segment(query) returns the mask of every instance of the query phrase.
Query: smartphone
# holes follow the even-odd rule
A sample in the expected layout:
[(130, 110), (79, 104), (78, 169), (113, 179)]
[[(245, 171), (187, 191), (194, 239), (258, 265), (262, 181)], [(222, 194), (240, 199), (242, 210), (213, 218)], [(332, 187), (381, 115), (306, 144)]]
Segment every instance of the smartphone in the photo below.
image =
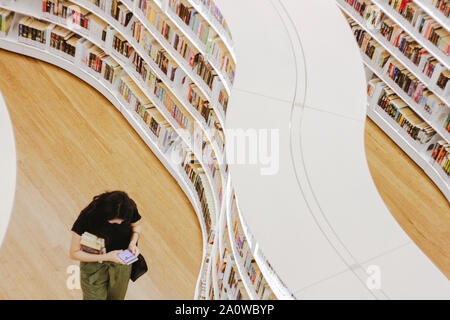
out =
[(137, 261), (139, 259), (129, 250), (124, 250), (124, 251), (118, 254), (119, 258), (126, 264), (129, 265)]

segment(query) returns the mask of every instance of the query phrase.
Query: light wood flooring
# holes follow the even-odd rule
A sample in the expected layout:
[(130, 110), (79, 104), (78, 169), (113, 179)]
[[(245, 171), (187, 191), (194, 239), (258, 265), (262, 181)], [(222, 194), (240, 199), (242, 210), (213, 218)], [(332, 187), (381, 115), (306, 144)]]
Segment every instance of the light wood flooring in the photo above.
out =
[(195, 214), (188, 200), (177, 183), (117, 110), (97, 91), (71, 74), (51, 65), (26, 57), (0, 50), (0, 89), (4, 96), (12, 119), (17, 147), (18, 169), (16, 196), (11, 222), (0, 253), (0, 299), (64, 299), (81, 298), (81, 291), (66, 289), (66, 267), (78, 263), (69, 259), (68, 250), (71, 237), (70, 229), (79, 213), (90, 201), (94, 195), (109, 190), (124, 190), (135, 200), (143, 218), (143, 237), (140, 242), (140, 249), (149, 263), (150, 271), (135, 283), (130, 284), (127, 299), (193, 299), (202, 256), (201, 230)]

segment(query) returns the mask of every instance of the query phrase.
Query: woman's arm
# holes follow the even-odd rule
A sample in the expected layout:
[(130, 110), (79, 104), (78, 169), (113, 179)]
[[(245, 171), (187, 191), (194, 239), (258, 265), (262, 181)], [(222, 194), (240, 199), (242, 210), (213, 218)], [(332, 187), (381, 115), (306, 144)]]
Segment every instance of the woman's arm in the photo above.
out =
[(121, 252), (121, 250), (113, 251), (109, 252), (105, 254), (92, 254), (82, 251), (80, 243), (82, 237), (72, 231), (72, 239), (69, 254), (71, 259), (80, 261), (85, 262), (91, 262), (110, 261), (123, 264), (122, 260), (116, 255)]
[(129, 250), (135, 255), (139, 255), (139, 250), (137, 246), (137, 242), (140, 236), (141, 230), (141, 228), (140, 221), (131, 224), (132, 230), (132, 235), (129, 246)]

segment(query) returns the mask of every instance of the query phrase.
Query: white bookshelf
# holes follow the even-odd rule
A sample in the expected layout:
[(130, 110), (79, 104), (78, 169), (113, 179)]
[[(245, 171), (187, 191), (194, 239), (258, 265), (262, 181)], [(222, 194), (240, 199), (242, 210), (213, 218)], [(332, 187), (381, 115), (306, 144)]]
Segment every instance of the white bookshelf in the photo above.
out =
[(343, 0), (336, 0), (339, 7), (343, 10), (354, 20), (373, 38), (379, 43), (394, 57), (403, 65), (430, 90), (438, 97), (444, 102), (448, 105), (450, 104), (450, 92), (447, 93), (436, 85), (437, 77), (436, 79), (437, 74), (431, 79), (429, 78), (419, 70), (418, 66), (415, 65), (408, 59), (396, 48), (385, 38), (378, 32), (374, 29), (368, 27), (366, 21), (350, 6)]
[(406, 20), (391, 7), (389, 5), (387, 0), (372, 0), (372, 2), (381, 8), (385, 14), (391, 18), (394, 22), (400, 26), (423, 47), (426, 49), (448, 69), (450, 69), (450, 57), (446, 55), (441, 51), (432, 43), (422, 35)]
[[(396, 144), (400, 146), (411, 159), (413, 159), (439, 188), (446, 198), (450, 201), (450, 179), (445, 174), (442, 168), (439, 168), (429, 154), (425, 154), (422, 150), (426, 147), (415, 141), (405, 133), (394, 121), (384, 114), (382, 110), (377, 110), (376, 103), (371, 103), (368, 109), (368, 115)], [(449, 99), (448, 95), (444, 96), (443, 90), (434, 85), (433, 81), (424, 76), (412, 62), (405, 57), (389, 42), (379, 33), (375, 30), (367, 26), (366, 21), (347, 3), (343, 0), (337, 0), (338, 6), (349, 16), (355, 21), (373, 38), (380, 44), (430, 90), (446, 104), (446, 110), (450, 111)], [(362, 61), (366, 67), (386, 84), (415, 112), (433, 128), (440, 137), (450, 143), (450, 133), (446, 131), (442, 124), (445, 119), (437, 119), (429, 115), (422, 106), (417, 103), (402, 90), (392, 79), (388, 77), (386, 70), (387, 64), (383, 70), (376, 65), (361, 51)], [(410, 34), (415, 32), (412, 27), (406, 20), (401, 24), (404, 19), (391, 8), (386, 1), (379, 0), (372, 3), (379, 5), (384, 12), (407, 32), (419, 43), (423, 46), (418, 39), (422, 35), (416, 34)], [(423, 0), (419, 6), (423, 8), (424, 4), (428, 0)], [(426, 48), (430, 53), (435, 54), (436, 50), (432, 52), (427, 46)], [(434, 81), (437, 81), (435, 73)], [(419, 0), (414, 2), (419, 4)], [(447, 112), (443, 110), (443, 114)]]

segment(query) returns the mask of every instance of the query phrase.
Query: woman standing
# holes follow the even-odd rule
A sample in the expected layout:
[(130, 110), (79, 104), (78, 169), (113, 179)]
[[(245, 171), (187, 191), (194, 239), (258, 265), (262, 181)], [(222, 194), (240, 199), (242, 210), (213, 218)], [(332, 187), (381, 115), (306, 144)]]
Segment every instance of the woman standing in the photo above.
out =
[[(80, 261), (81, 285), (84, 300), (124, 300), (130, 278), (132, 265), (125, 265), (117, 255), (124, 250), (128, 249), (136, 256), (140, 255), (137, 244), (141, 230), (139, 222), (141, 218), (135, 202), (123, 191), (115, 191), (101, 194), (95, 197), (91, 203), (82, 211), (72, 227), (72, 238), (70, 250), (70, 258)], [(94, 254), (83, 251), (81, 244), (82, 235), (86, 232), (104, 240), (105, 250), (103, 254)]]

